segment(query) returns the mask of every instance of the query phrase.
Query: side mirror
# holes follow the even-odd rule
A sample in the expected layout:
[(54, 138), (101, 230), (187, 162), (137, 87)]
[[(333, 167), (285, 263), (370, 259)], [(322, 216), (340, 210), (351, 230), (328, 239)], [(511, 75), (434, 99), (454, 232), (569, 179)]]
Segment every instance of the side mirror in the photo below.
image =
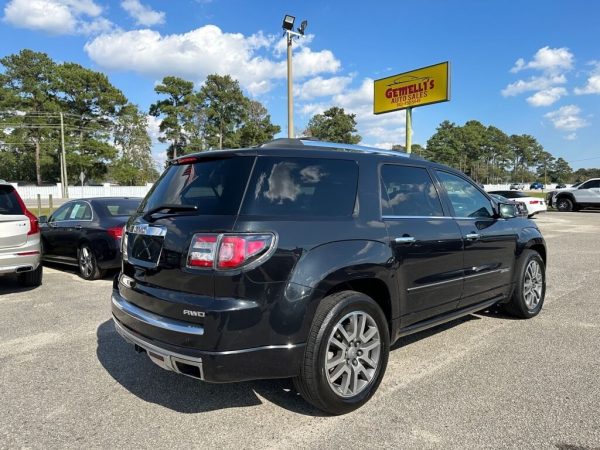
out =
[(500, 218), (507, 219), (516, 217), (518, 214), (517, 205), (513, 203), (499, 203), (498, 206), (498, 214)]
[(41, 215), (40, 217), (39, 215), (38, 221), (40, 224), (47, 223), (48, 221), (48, 217), (45, 215)]

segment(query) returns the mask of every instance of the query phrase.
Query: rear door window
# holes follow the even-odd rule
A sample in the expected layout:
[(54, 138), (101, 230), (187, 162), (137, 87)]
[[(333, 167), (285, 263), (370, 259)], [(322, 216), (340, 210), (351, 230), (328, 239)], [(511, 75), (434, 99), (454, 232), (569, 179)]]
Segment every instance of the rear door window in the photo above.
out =
[(355, 206), (358, 176), (358, 167), (355, 161), (333, 159), (305, 158), (259, 157), (252, 175), (242, 210), (242, 214), (268, 216), (335, 217), (348, 217), (352, 215)]
[(383, 216), (443, 216), (441, 203), (436, 189), (426, 169), (417, 167), (394, 165), (384, 165), (381, 170), (382, 187), (381, 206)]
[(240, 204), (254, 160), (253, 157), (238, 156), (229, 158), (211, 159), (200, 159), (189, 164), (178, 164), (170, 166), (153, 187), (140, 205), (140, 210), (144, 212), (163, 205), (173, 205), (194, 206), (198, 208), (197, 214), (204, 215), (234, 215), (238, 212)]
[(22, 215), (23, 213), (22, 209), (18, 200), (17, 195), (14, 190), (11, 186), (0, 186), (0, 214), (9, 215)]

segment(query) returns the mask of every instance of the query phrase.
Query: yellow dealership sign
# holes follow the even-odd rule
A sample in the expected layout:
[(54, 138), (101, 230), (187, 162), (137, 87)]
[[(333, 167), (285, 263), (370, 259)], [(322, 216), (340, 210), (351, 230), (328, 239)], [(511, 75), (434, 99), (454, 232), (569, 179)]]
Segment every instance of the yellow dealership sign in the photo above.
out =
[(449, 61), (380, 79), (374, 81), (374, 114), (379, 114), (446, 101), (450, 100)]

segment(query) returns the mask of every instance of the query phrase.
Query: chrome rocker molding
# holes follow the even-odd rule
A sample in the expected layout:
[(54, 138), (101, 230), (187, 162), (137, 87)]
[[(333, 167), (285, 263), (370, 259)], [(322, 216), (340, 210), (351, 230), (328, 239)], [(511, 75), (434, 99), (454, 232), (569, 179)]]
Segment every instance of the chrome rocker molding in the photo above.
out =
[[(169, 351), (154, 345), (136, 336), (123, 327), (114, 316), (113, 321), (117, 332), (128, 342), (144, 350), (152, 362), (164, 369), (188, 376), (198, 379), (204, 380), (204, 374), (203, 370), (202, 359), (183, 355)], [(189, 370), (185, 370), (187, 366), (192, 366), (198, 369), (198, 376), (192, 375)]]
[(113, 293), (112, 298), (112, 302), (114, 306), (127, 315), (141, 322), (151, 326), (175, 332), (191, 335), (201, 336), (204, 335), (204, 328), (201, 326), (171, 319), (161, 316), (155, 314), (140, 308), (128, 302), (122, 298), (118, 297)]

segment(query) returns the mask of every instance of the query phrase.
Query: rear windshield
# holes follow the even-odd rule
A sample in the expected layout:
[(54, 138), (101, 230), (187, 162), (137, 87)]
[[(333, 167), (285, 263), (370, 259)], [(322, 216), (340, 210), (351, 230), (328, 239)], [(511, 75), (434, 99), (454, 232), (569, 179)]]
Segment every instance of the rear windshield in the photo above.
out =
[(237, 214), (254, 159), (253, 157), (233, 157), (222, 159), (207, 159), (189, 164), (173, 165), (166, 170), (142, 202), (139, 211), (144, 212), (162, 205), (175, 205), (196, 206), (200, 215), (233, 215)]
[(14, 189), (10, 186), (0, 186), (0, 214), (11, 215), (22, 215), (23, 212)]
[(112, 199), (108, 200), (95, 201), (96, 209), (102, 212), (106, 216), (112, 216), (116, 217), (121, 216), (130, 216), (136, 211), (140, 204), (140, 199)]
[(356, 162), (347, 160), (303, 158), (258, 157), (242, 210), (242, 214), (268, 216), (298, 216), (305, 217), (316, 216), (335, 217), (350, 216), (354, 210), (358, 176), (358, 168)]

